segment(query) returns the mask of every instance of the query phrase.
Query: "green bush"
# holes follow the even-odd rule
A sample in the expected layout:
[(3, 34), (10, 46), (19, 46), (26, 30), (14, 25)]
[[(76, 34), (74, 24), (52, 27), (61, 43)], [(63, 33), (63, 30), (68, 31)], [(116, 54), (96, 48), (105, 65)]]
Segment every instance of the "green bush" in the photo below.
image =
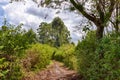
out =
[(4, 59), (6, 58), (0, 58), (0, 79), (5, 80), (8, 73), (9, 73), (9, 69), (8, 68), (10, 63), (9, 62)]
[(55, 56), (55, 60), (57, 60), (63, 62), (65, 65), (66, 66), (70, 68), (71, 69), (76, 69), (77, 67), (77, 63), (76, 62), (77, 60), (74, 53), (75, 47), (75, 46), (71, 44), (67, 44), (62, 46), (56, 51), (54, 58)]
[[(120, 59), (119, 61), (120, 57), (120, 35), (113, 33), (112, 33), (108, 35), (103, 38), (99, 44), (96, 51), (97, 54), (102, 53), (103, 53), (103, 58), (99, 60), (99, 66), (97, 66), (101, 68), (99, 69), (100, 71), (99, 77), (100, 77), (106, 80), (119, 80), (120, 78)], [(105, 75), (102, 75), (103, 74)]]
[(95, 32), (91, 31), (93, 32), (88, 32), (88, 33), (85, 39), (80, 42), (79, 40), (77, 47), (76, 45), (75, 53), (78, 60), (79, 72), (85, 75), (87, 75), (83, 72), (87, 71), (86, 68), (89, 67), (90, 64), (93, 58), (95, 49), (96, 49), (96, 41), (94, 37), (95, 37)]
[(7, 79), (5, 80), (21, 80), (23, 76), (22, 68), (21, 67), (20, 60), (18, 59), (16, 59), (16, 61), (10, 63), (10, 67), (9, 72), (7, 76)]
[(47, 45), (41, 44), (37, 43), (39, 44), (35, 44), (30, 47), (32, 48), (29, 48), (26, 52), (26, 56), (22, 61), (24, 67), (28, 70), (33, 70), (45, 68), (47, 64), (48, 65), (50, 62), (52, 57), (53, 51), (54, 53), (55, 48), (53, 48)]
[(11, 62), (6, 60), (5, 58), (1, 58), (0, 61), (0, 80), (21, 80), (22, 76), (23, 72), (22, 74), (21, 68), (19, 63), (20, 62), (16, 60), (15, 62)]
[(92, 30), (92, 32), (89, 32), (86, 37), (83, 41), (79, 42), (76, 48), (76, 50), (75, 50), (78, 61), (78, 70), (81, 75), (83, 75), (86, 80), (119, 80), (120, 78), (120, 60), (119, 62), (120, 56), (120, 50), (119, 52), (120, 46), (120, 36), (112, 33), (113, 34), (106, 35), (104, 38), (99, 41), (95, 40), (95, 34)]
[(0, 30), (0, 50), (5, 53), (11, 55), (16, 55), (14, 54), (22, 50), (27, 48), (28, 46), (28, 42), (25, 40), (28, 39), (24, 36), (24, 32), (21, 28), (21, 26), (19, 26), (19, 25), (15, 27), (16, 26), (11, 25), (13, 26), (1, 26), (7, 28), (5, 31), (3, 28)]
[[(37, 41), (35, 31), (34, 33), (32, 29), (31, 29), (27, 31), (22, 29), (22, 24), (20, 24), (17, 26), (13, 25), (3, 26), (2, 27), (0, 30), (0, 50), (5, 53), (10, 55), (14, 55), (17, 53), (22, 53), (20, 52), (28, 48), (30, 44), (36, 43)], [(16, 54), (18, 55), (20, 55), (20, 54)]]

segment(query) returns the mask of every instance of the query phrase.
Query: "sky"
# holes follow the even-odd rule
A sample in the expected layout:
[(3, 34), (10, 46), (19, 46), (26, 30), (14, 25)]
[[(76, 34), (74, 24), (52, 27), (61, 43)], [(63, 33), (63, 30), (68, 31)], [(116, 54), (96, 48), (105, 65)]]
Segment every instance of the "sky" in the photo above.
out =
[(22, 2), (17, 2), (9, 3), (9, 0), (0, 0), (0, 25), (4, 24), (3, 23), (4, 18), (6, 18), (9, 23), (12, 24), (17, 25), (21, 23), (25, 24), (23, 26), (24, 29), (29, 29), (31, 28), (36, 31), (36, 29), (40, 26), (38, 25), (42, 22), (46, 22), (50, 23), (55, 17), (60, 17), (64, 22), (70, 32), (72, 39), (73, 42), (77, 43), (77, 42), (82, 36), (82, 34), (78, 32), (75, 32), (74, 30), (74, 26), (79, 25), (80, 22), (83, 18), (77, 14), (76, 14), (72, 12), (61, 10), (59, 14), (57, 14), (55, 13), (59, 11), (57, 10), (51, 9), (39, 7), (38, 8), (37, 4), (36, 4), (30, 0), (28, 0), (25, 4)]

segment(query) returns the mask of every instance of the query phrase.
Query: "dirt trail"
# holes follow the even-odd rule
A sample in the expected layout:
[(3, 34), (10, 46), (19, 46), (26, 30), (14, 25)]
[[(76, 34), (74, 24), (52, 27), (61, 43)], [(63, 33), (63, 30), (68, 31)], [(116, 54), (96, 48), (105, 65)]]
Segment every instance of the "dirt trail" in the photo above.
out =
[(75, 71), (67, 69), (67, 68), (63, 66), (64, 65), (59, 62), (55, 61), (52, 62), (54, 63), (49, 66), (48, 67), (48, 68), (44, 70), (39, 72), (35, 75), (32, 77), (27, 77), (23, 80), (83, 80), (79, 78), (81, 77), (78, 77), (77, 73)]

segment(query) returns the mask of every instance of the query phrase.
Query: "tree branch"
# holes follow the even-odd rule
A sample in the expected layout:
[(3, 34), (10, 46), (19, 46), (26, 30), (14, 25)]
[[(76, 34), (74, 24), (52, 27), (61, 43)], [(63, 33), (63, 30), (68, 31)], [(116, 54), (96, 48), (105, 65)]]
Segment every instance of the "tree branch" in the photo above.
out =
[(95, 22), (97, 18), (94, 16), (92, 16), (85, 11), (83, 6), (81, 4), (77, 4), (74, 0), (70, 0), (70, 1), (75, 8), (80, 12), (81, 12), (82, 15), (85, 16), (85, 17), (93, 22)]
[[(98, 12), (98, 13), (100, 17), (100, 19), (104, 24), (104, 20), (105, 14), (103, 9), (102, 11), (102, 1), (100, 0), (96, 0), (96, 2), (97, 6), (96, 4)], [(97, 1), (98, 1), (99, 2), (97, 2)]]
[(109, 21), (109, 19), (111, 16), (114, 9), (114, 7), (116, 3), (116, 1), (114, 0), (110, 0), (110, 4), (109, 9), (105, 16), (106, 20), (105, 18), (105, 23)]

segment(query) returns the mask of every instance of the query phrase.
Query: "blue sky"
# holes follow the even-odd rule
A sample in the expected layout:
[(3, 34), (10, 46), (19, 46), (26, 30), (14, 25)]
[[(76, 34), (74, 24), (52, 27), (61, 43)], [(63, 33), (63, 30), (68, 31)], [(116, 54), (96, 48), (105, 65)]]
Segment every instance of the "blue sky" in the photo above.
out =
[(74, 30), (73, 26), (78, 25), (81, 21), (84, 18), (82, 18), (78, 15), (71, 12), (61, 10), (61, 13), (57, 14), (56, 13), (58, 10), (43, 8), (36, 6), (38, 5), (34, 3), (30, 0), (29, 0), (24, 4), (23, 2), (19, 2), (9, 3), (9, 0), (0, 0), (0, 25), (2, 25), (4, 17), (5, 18), (6, 18), (9, 23), (17, 25), (21, 23), (25, 24), (24, 25), (23, 28), (28, 29), (32, 28), (32, 29), (36, 30), (38, 27), (40, 23), (44, 21), (49, 23), (50, 22), (54, 19), (53, 18), (57, 17), (58, 16), (63, 20), (65, 24), (68, 28), (70, 31), (72, 39), (72, 41), (77, 42), (81, 37), (83, 35), (78, 32), (74, 32), (73, 30)]

